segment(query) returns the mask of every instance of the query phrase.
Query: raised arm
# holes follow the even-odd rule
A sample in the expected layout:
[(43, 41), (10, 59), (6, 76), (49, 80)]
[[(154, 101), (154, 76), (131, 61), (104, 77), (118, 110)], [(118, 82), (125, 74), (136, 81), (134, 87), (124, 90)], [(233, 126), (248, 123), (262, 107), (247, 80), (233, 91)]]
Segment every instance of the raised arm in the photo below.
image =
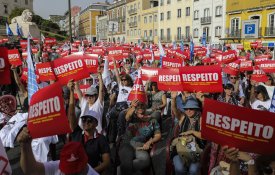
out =
[(98, 68), (98, 72), (99, 86), (99, 94), (98, 98), (99, 98), (101, 104), (103, 105), (104, 100), (104, 96), (103, 87), (104, 86), (102, 77), (102, 73), (100, 69), (101, 68)]
[(121, 82), (121, 78), (120, 78), (118, 70), (116, 66), (116, 60), (114, 59), (113, 58), (114, 70), (117, 81), (118, 84), (122, 83)]
[(80, 104), (82, 102), (83, 96), (82, 92), (81, 91), (79, 86), (79, 82), (77, 82), (79, 81), (75, 82), (75, 90), (78, 97)]
[(177, 96), (177, 92), (173, 92), (175, 91), (171, 92), (171, 104), (172, 110), (174, 114), (178, 119), (179, 121), (181, 117), (181, 113), (177, 108), (176, 100)]
[(20, 91), (23, 93), (24, 97), (25, 97), (29, 96), (27, 95), (27, 91), (25, 87), (20, 80), (20, 78), (17, 72), (17, 67), (13, 65), (12, 64), (11, 69), (12, 70), (15, 80), (15, 81)]
[(72, 131), (76, 128), (78, 124), (77, 125), (77, 121), (75, 113), (75, 103), (74, 90), (75, 84), (73, 80), (70, 80), (67, 86), (68, 86), (68, 87), (70, 91), (69, 105), (68, 112), (68, 118), (70, 126)]

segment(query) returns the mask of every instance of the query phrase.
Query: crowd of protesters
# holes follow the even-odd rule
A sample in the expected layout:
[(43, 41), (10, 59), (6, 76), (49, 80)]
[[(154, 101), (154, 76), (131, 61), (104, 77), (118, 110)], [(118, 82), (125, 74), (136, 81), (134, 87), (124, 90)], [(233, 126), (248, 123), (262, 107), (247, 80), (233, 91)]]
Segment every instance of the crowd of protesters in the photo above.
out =
[[(22, 66), (10, 66), (13, 83), (18, 87), (6, 86), (1, 86), (1, 114), (1, 126), (0, 137), (4, 147), (14, 149), (14, 144), (19, 143), (21, 151), (20, 164), (23, 171), (26, 175), (39, 174), (51, 175), (56, 174), (119, 174), (124, 175), (153, 173), (150, 169), (152, 165), (150, 150), (161, 141), (164, 126), (168, 124), (164, 116), (172, 118), (171, 138), (169, 144), (173, 145), (173, 139), (189, 135), (197, 150), (197, 154), (187, 157), (180, 155), (175, 147), (168, 151), (169, 160), (173, 168), (169, 174), (183, 175), (187, 174), (194, 175), (200, 174), (223, 175), (229, 174), (234, 175), (270, 175), (275, 173), (275, 150), (268, 155), (261, 155), (253, 153), (244, 152), (238, 149), (215, 143), (202, 137), (201, 128), (202, 113), (205, 98), (213, 99), (218, 101), (256, 110), (269, 111), (271, 106), (272, 97), (275, 85), (273, 72), (265, 75), (269, 78), (263, 82), (251, 80), (252, 71), (240, 71), (236, 74), (227, 74), (223, 72), (223, 93), (182, 92), (164, 91), (158, 89), (158, 82), (148, 81), (143, 84), (148, 101), (145, 103), (136, 99), (129, 101), (128, 97), (133, 87), (135, 80), (140, 76), (138, 72), (143, 66), (152, 67), (162, 67), (161, 59), (141, 59), (137, 57), (138, 52), (146, 51), (159, 50), (158, 46), (150, 44), (132, 45), (128, 44), (129, 55), (120, 60), (112, 59), (114, 68), (109, 71), (110, 81), (107, 85), (103, 80), (104, 61), (106, 61), (107, 51), (98, 56), (98, 68), (96, 73), (85, 79), (79, 81), (71, 80), (63, 88), (63, 95), (68, 120), (72, 132), (66, 135), (53, 136), (36, 139), (32, 139), (26, 125), (28, 114), (28, 99), (27, 82), (21, 79), (23, 67), (27, 67), (25, 62)], [(34, 62), (48, 62), (61, 58), (62, 46), (67, 54), (73, 54), (70, 44), (61, 46), (41, 47), (39, 52), (34, 55)], [(208, 53), (202, 56), (191, 53), (193, 58), (183, 59), (183, 66), (200, 66), (202, 70), (204, 65), (220, 65), (225, 67), (217, 61), (205, 62), (209, 57), (213, 57), (212, 48), (208, 48)], [(263, 55), (268, 55), (270, 60), (274, 59), (270, 48), (261, 47), (246, 51), (240, 50), (235, 53), (254, 62), (256, 56)], [(59, 155), (59, 160), (56, 160), (55, 152), (51, 150), (51, 145), (58, 143), (64, 145)], [(107, 49), (116, 45), (112, 43), (98, 43), (96, 47)], [(81, 52), (87, 51), (95, 46), (82, 44)], [(40, 89), (55, 82), (39, 82)], [(89, 85), (85, 93), (81, 92), (80, 85)], [(177, 45), (172, 47), (165, 45), (165, 50), (173, 50)], [(225, 47), (222, 52), (227, 52), (232, 49)], [(11, 104), (15, 97), (18, 102)], [(110, 154), (115, 147), (115, 155)], [(188, 49), (189, 45), (183, 46)]]

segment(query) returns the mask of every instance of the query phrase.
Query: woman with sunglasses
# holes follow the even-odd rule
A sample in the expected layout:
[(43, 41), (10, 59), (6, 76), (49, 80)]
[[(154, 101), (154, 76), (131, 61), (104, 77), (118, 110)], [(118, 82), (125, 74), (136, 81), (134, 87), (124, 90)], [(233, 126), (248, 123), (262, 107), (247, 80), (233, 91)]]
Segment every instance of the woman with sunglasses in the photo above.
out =
[(70, 127), (73, 132), (70, 134), (72, 141), (81, 142), (83, 145), (85, 149), (86, 153), (88, 157), (88, 162), (98, 173), (102, 173), (108, 170), (110, 163), (110, 149), (106, 137), (98, 133), (96, 128), (98, 124), (98, 120), (96, 116), (98, 116), (98, 115), (95, 111), (91, 110), (90, 110), (82, 116), (81, 117), (81, 123), (83, 123), (83, 128), (82, 130), (78, 124), (77, 119), (75, 113), (75, 99), (74, 94), (75, 84), (72, 80), (68, 83), (68, 87), (70, 91), (69, 107), (68, 112), (68, 116)]
[(271, 102), (270, 98), (266, 89), (263, 85), (260, 85), (256, 86), (254, 81), (251, 81), (252, 86), (251, 89), (250, 96), (251, 108), (257, 110), (261, 110), (265, 111), (269, 110), (271, 103)]
[(235, 96), (239, 102), (240, 105), (243, 106), (245, 102), (245, 96), (243, 86), (242, 87), (242, 82), (238, 76), (234, 75), (230, 75), (229, 78), (229, 82), (228, 80), (227, 84), (232, 84), (234, 86), (234, 90), (233, 92)]
[[(204, 142), (201, 138), (200, 126), (201, 120), (201, 114), (199, 105), (196, 99), (195, 98), (191, 98), (187, 100), (185, 106), (183, 107), (185, 112), (181, 112), (177, 107), (176, 100), (177, 96), (177, 92), (172, 92), (171, 94), (171, 98), (172, 110), (176, 117), (178, 122), (176, 126), (177, 127), (178, 135), (188, 136), (192, 136), (195, 137), (195, 141), (199, 146), (202, 150), (204, 147)], [(196, 175), (199, 173), (200, 169), (200, 157), (193, 157), (198, 161), (192, 162), (191, 162), (188, 167), (186, 164), (180, 156), (176, 153), (174, 153), (172, 158), (175, 169), (175, 174), (178, 175), (186, 174), (188, 171), (190, 175)]]

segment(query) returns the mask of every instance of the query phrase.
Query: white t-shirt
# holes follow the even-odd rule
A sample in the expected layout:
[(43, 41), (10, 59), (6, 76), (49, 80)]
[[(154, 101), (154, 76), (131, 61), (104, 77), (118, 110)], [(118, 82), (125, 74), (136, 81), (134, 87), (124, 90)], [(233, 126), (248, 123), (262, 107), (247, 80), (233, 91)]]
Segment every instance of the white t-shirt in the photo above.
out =
[(117, 103), (120, 102), (124, 102), (128, 101), (128, 97), (132, 89), (131, 87), (123, 86), (122, 85), (120, 82), (119, 87), (119, 93), (117, 99)]
[[(59, 168), (59, 166), (60, 160), (56, 160), (58, 161), (51, 161), (43, 163), (45, 170), (45, 175), (63, 175), (65, 174), (61, 172)], [(90, 165), (87, 166), (89, 167), (87, 175), (99, 175), (94, 169), (90, 167)]]
[(265, 102), (258, 100), (257, 100), (253, 102), (251, 106), (252, 109), (259, 110), (265, 110), (263, 109), (264, 107), (266, 111), (267, 109), (268, 111), (271, 105), (271, 100), (263, 101)]
[[(100, 103), (100, 99), (98, 98), (95, 103), (91, 106), (89, 108), (89, 106), (86, 99), (84, 98), (86, 97), (83, 97), (80, 103), (81, 111), (81, 115), (79, 116), (83, 116), (87, 114), (89, 110), (93, 111), (99, 115), (93, 117), (96, 117), (98, 121), (98, 125), (96, 129), (97, 129), (98, 133), (101, 133), (102, 131), (102, 122), (103, 108), (104, 108), (103, 104)], [(83, 130), (83, 127), (82, 120), (79, 120), (79, 125)]]

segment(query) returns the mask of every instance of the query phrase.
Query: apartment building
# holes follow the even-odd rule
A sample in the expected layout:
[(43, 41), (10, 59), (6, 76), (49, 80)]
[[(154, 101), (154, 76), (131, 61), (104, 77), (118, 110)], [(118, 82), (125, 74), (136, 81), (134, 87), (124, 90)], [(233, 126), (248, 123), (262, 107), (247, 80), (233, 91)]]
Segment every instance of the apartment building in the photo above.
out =
[(178, 42), (182, 40), (185, 42), (189, 42), (190, 40), (190, 36), (192, 35), (192, 31), (193, 9), (193, 1), (195, 0), (159, 0), (160, 4), (159, 5), (159, 35), (161, 42), (166, 43), (170, 43), (174, 41), (178, 41)]
[(194, 0), (194, 4), (193, 6), (194, 10), (193, 19), (193, 35), (194, 43), (197, 44), (201, 44), (204, 36), (205, 40), (206, 38), (206, 43), (210, 43), (216, 45), (217, 45), (224, 42), (219, 39), (224, 38), (225, 30), (224, 25), (225, 27), (225, 20), (226, 4), (226, 0)]
[[(274, 47), (275, 35), (275, 0), (252, 0), (254, 1), (248, 0), (227, 0), (226, 17), (226, 35), (225, 39), (229, 42), (239, 42), (248, 41), (263, 40), (263, 45), (267, 46), (270, 41), (273, 41), (273, 45)], [(250, 40), (246, 39), (244, 40), (241, 35), (242, 27), (242, 22), (245, 20), (259, 20), (259, 32), (258, 37)]]
[(109, 25), (108, 34), (108, 41), (111, 42), (115, 42), (122, 43), (126, 42), (126, 28), (125, 24), (126, 20), (126, 6), (127, 0), (114, 0), (114, 1), (108, 8), (107, 14), (108, 18), (108, 27)]
[[(78, 16), (81, 10), (81, 7), (77, 6), (73, 6), (71, 9), (71, 20), (72, 36), (75, 37), (76, 37), (76, 27), (77, 29), (76, 25), (78, 21), (75, 20), (77, 20), (76, 17), (77, 16)], [(69, 11), (67, 11), (67, 13), (66, 11), (64, 15), (65, 17), (65, 24), (64, 26), (65, 30), (69, 36)]]
[(96, 17), (97, 31), (96, 29), (97, 33), (97, 41), (108, 41), (108, 16), (106, 15), (101, 15)]

